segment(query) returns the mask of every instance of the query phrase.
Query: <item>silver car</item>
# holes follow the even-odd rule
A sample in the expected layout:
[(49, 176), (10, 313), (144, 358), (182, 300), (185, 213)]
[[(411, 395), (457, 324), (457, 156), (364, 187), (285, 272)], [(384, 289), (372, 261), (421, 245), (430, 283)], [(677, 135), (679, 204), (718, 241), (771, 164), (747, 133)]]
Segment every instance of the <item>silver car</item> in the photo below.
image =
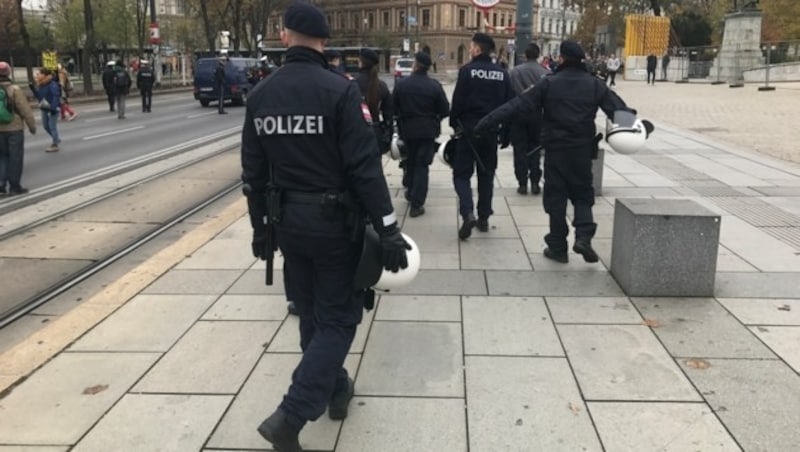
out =
[(395, 63), (395, 69), (394, 73), (395, 81), (401, 78), (409, 76), (412, 72), (414, 62), (414, 58), (398, 58)]

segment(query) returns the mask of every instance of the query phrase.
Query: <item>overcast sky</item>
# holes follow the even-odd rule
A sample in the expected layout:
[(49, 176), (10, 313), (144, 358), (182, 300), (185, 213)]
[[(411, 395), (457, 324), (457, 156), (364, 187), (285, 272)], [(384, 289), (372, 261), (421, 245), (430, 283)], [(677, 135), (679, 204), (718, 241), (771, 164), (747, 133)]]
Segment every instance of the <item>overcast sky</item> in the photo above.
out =
[(25, 9), (36, 9), (40, 10), (44, 9), (46, 2), (45, 0), (23, 0), (22, 4)]

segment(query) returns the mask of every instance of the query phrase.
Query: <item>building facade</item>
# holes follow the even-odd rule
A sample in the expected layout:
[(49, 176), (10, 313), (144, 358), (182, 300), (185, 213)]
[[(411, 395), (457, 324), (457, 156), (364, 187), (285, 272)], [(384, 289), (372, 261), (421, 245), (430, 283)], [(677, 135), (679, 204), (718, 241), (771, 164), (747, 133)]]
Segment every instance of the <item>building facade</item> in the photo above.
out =
[[(491, 10), (484, 13), (469, 0), (319, 0), (315, 2), (326, 14), (332, 33), (329, 46), (365, 46), (391, 50), (389, 54), (396, 55), (421, 50), (429, 53), (440, 68), (456, 68), (469, 61), (469, 45), (471, 36), (478, 31), (486, 32), (494, 38), (497, 46), (496, 57), (500, 60), (510, 60), (509, 52), (513, 47), (516, 0), (503, 0)], [(269, 18), (265, 43), (269, 47), (279, 46), (279, 33), (283, 26), (281, 14), (276, 14)]]
[(534, 21), (534, 35), (541, 46), (543, 55), (558, 55), (560, 43), (571, 36), (576, 30), (581, 17), (580, 7), (576, 5), (573, 0), (535, 0), (535, 4), (534, 9), (538, 11), (538, 21)]

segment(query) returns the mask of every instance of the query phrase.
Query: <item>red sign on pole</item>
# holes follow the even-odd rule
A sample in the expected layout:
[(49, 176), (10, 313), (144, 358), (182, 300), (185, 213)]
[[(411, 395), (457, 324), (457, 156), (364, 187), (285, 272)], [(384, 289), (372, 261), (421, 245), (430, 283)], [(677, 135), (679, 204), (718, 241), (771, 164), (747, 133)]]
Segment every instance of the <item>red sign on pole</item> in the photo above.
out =
[(150, 25), (150, 44), (151, 44), (155, 45), (160, 43), (160, 39), (159, 26), (157, 22), (151, 22)]

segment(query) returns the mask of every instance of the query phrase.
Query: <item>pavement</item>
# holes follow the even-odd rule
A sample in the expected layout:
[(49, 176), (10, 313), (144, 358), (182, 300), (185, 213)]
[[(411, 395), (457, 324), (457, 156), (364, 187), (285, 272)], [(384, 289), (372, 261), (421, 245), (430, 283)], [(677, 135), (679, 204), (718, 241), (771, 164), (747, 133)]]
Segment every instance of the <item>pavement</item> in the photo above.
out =
[[(491, 229), (462, 242), (457, 239), (458, 214), (449, 170), (437, 159), (431, 167), (431, 188), (424, 216), (407, 219), (397, 164), (386, 160), (385, 172), (403, 228), (421, 247), (423, 268), (413, 285), (380, 297), (374, 310), (366, 314), (345, 364), (357, 384), (348, 419), (335, 422), (324, 416), (304, 429), (300, 440), (306, 450), (345, 451), (800, 451), (800, 204), (800, 165), (760, 154), (738, 140), (735, 147), (706, 134), (670, 124), (653, 109), (657, 129), (644, 151), (630, 156), (606, 151), (603, 186), (594, 209), (599, 227), (594, 243), (602, 262), (589, 265), (572, 253), (568, 264), (552, 263), (541, 256), (548, 221), (538, 196), (516, 194), (510, 149), (500, 150)], [(250, 256), (250, 231), (244, 199), (237, 199), (93, 296), (0, 354), (0, 411), (0, 452), (270, 450), (254, 429), (279, 403), (300, 355), (297, 319), (287, 315), (279, 270), (272, 288), (263, 285), (264, 264)], [(694, 200), (722, 218), (713, 298), (628, 298), (609, 272), (616, 198), (678, 198)], [(631, 105), (668, 103), (695, 105), (686, 85), (646, 87), (622, 82), (618, 91)], [(772, 103), (757, 103), (746, 113), (755, 127), (766, 120)], [(735, 120), (735, 112), (719, 114), (722, 122)], [(691, 124), (707, 120), (699, 110)]]

